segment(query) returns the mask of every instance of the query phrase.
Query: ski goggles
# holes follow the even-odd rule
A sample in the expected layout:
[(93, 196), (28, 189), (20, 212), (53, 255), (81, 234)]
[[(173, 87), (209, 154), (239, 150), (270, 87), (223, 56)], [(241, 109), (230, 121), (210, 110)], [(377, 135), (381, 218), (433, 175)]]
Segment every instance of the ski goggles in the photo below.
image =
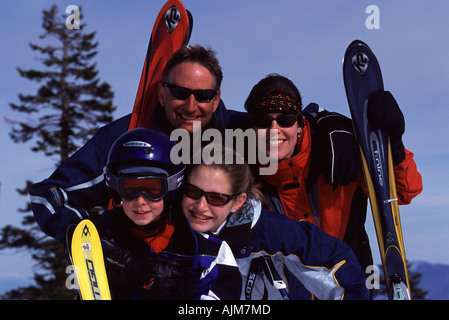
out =
[(136, 176), (116, 176), (107, 169), (106, 176), (106, 184), (117, 192), (121, 197), (127, 201), (132, 201), (142, 194), (152, 201), (157, 201), (165, 197), (168, 193), (168, 192), (176, 190), (182, 182), (184, 169), (175, 175), (169, 177), (158, 175)]
[(187, 182), (184, 186), (183, 191), (186, 196), (195, 200), (199, 200), (204, 194), (206, 200), (208, 204), (215, 206), (222, 206), (226, 204), (230, 201), (235, 197), (235, 195), (231, 195), (213, 192), (206, 192), (193, 185)]
[(275, 117), (270, 116), (268, 115), (264, 115), (252, 117), (251, 118), (252, 123), (255, 127), (260, 128), (269, 128), (271, 125), (273, 120), (276, 121), (279, 126), (279, 127), (286, 128), (291, 127), (296, 123), (298, 119), (298, 115), (290, 114), (282, 114)]
[(168, 191), (167, 182), (165, 177), (157, 177), (153, 176), (143, 177), (128, 177), (117, 177), (116, 184), (118, 188), (115, 189), (122, 198), (128, 201), (132, 201), (142, 194), (146, 196), (149, 200), (156, 201), (161, 199), (167, 195)]
[(181, 100), (185, 100), (193, 94), (195, 98), (198, 102), (209, 102), (217, 95), (219, 90), (209, 89), (204, 89), (194, 90), (190, 89), (180, 86), (172, 84), (164, 83), (163, 86), (168, 88), (172, 96), (176, 99)]

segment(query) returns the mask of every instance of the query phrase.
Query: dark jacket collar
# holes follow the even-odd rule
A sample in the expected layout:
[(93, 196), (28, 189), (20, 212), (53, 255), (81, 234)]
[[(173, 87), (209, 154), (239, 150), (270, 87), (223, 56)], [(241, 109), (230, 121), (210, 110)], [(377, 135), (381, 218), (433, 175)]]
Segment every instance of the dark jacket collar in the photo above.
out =
[(250, 250), (247, 248), (251, 240), (251, 230), (257, 222), (260, 216), (262, 207), (260, 201), (253, 195), (249, 194), (245, 204), (236, 212), (230, 215), (225, 225), (219, 234), (219, 238), (227, 242), (231, 248), (236, 257), (242, 257), (250, 254)]

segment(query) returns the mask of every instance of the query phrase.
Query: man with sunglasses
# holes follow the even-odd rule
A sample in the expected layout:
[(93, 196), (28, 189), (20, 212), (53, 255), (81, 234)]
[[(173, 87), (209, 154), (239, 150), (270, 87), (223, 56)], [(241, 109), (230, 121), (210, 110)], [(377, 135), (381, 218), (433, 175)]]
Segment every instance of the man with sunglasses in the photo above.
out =
[(224, 133), (225, 129), (245, 128), (249, 126), (246, 113), (226, 109), (221, 99), (221, 93), (220, 89), (223, 77), (222, 71), (214, 52), (198, 45), (190, 47), (182, 48), (173, 55), (164, 69), (159, 87), (159, 100), (161, 108), (156, 111), (153, 123), (154, 128), (160, 126), (164, 131), (170, 133), (173, 129), (182, 128), (191, 133), (193, 132), (193, 122), (199, 121), (203, 131), (208, 128), (215, 128)]

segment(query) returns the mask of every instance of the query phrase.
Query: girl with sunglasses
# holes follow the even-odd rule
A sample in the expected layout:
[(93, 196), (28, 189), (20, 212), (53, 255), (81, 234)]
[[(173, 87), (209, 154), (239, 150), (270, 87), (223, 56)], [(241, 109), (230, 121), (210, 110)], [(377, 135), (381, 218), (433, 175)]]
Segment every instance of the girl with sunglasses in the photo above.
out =
[[(350, 168), (346, 171), (356, 172), (355, 177), (339, 185), (333, 181), (328, 181), (328, 177), (334, 177), (348, 174), (348, 172), (333, 172), (335, 162), (340, 161), (333, 149), (345, 150), (355, 158), (353, 164), (361, 163), (360, 153), (352, 132), (352, 121), (339, 115), (341, 127), (335, 125), (336, 114), (319, 109), (315, 103), (306, 109), (307, 120), (302, 117), (302, 101), (300, 93), (291, 80), (276, 74), (272, 74), (261, 80), (254, 86), (245, 103), (245, 108), (248, 112), (254, 129), (264, 133), (268, 145), (276, 146), (278, 152), (273, 160), (278, 162), (278, 170), (273, 176), (260, 176), (263, 186), (263, 192), (274, 211), (296, 220), (305, 220), (315, 224), (331, 235), (347, 242), (355, 252), (364, 270), (373, 263), (369, 242), (364, 226), (366, 217), (367, 201), (366, 188), (361, 170)], [(411, 152), (405, 150), (402, 143), (392, 152), (403, 155), (396, 158), (395, 173), (399, 204), (408, 204), (422, 189), (422, 182)], [(399, 120), (403, 117), (398, 105), (384, 100), (375, 110), (384, 110), (386, 116), (376, 122), (388, 123), (387, 118), (396, 115)], [(326, 128), (328, 120), (332, 123), (329, 130)], [(322, 143), (325, 140), (330, 142), (329, 147)], [(378, 95), (385, 96), (389, 94), (381, 91)], [(398, 131), (397, 126), (391, 125), (393, 131)], [(270, 129), (274, 134), (274, 138), (270, 139)], [(318, 132), (311, 130), (311, 123)], [(329, 158), (332, 164), (329, 169)]]
[(182, 211), (188, 221), (191, 228), (196, 232), (204, 233), (206, 232), (217, 233), (233, 213), (240, 209), (247, 199), (249, 193), (257, 193), (258, 191), (253, 185), (252, 175), (244, 166), (236, 165), (234, 150), (225, 148), (220, 145), (216, 145), (216, 150), (221, 150), (221, 160), (218, 164), (213, 161), (205, 161), (212, 162), (209, 166), (204, 164), (204, 153), (202, 157), (203, 163), (199, 165), (191, 165), (187, 167), (187, 178), (182, 188), (182, 198), (181, 203)]
[(321, 299), (366, 299), (368, 295), (363, 272), (349, 247), (339, 240), (326, 234), (319, 228), (307, 222), (297, 222), (263, 208), (261, 204), (265, 199), (257, 186), (251, 167), (231, 149), (216, 147), (222, 151), (220, 161), (212, 162), (203, 154), (202, 163), (189, 166), (186, 174), (187, 178), (182, 188), (181, 210), (189, 222), (190, 227), (197, 233), (220, 238), (229, 244), (236, 259), (243, 281), (241, 298), (245, 300), (274, 299), (312, 299), (312, 295)]
[(238, 299), (240, 295), (241, 279), (233, 256), (226, 242), (194, 232), (190, 229), (186, 220), (181, 214), (172, 214), (176, 191), (183, 181), (185, 166), (172, 163), (169, 152), (177, 145), (161, 133), (143, 128), (139, 128), (127, 132), (120, 136), (111, 147), (105, 172), (105, 180), (112, 198), (117, 207), (104, 213), (95, 222), (102, 234), (109, 241), (103, 241), (104, 257), (113, 299)]

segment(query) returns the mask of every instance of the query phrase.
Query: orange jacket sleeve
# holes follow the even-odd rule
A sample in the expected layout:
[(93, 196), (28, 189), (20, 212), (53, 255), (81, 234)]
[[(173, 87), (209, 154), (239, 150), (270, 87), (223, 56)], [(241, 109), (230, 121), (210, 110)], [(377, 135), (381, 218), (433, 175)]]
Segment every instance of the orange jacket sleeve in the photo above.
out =
[(416, 164), (413, 158), (414, 154), (405, 148), (406, 154), (405, 159), (399, 164), (394, 167), (395, 180), (399, 204), (409, 204), (412, 200), (415, 197), (422, 192), (423, 189), (422, 178), (421, 174), (418, 172)]

